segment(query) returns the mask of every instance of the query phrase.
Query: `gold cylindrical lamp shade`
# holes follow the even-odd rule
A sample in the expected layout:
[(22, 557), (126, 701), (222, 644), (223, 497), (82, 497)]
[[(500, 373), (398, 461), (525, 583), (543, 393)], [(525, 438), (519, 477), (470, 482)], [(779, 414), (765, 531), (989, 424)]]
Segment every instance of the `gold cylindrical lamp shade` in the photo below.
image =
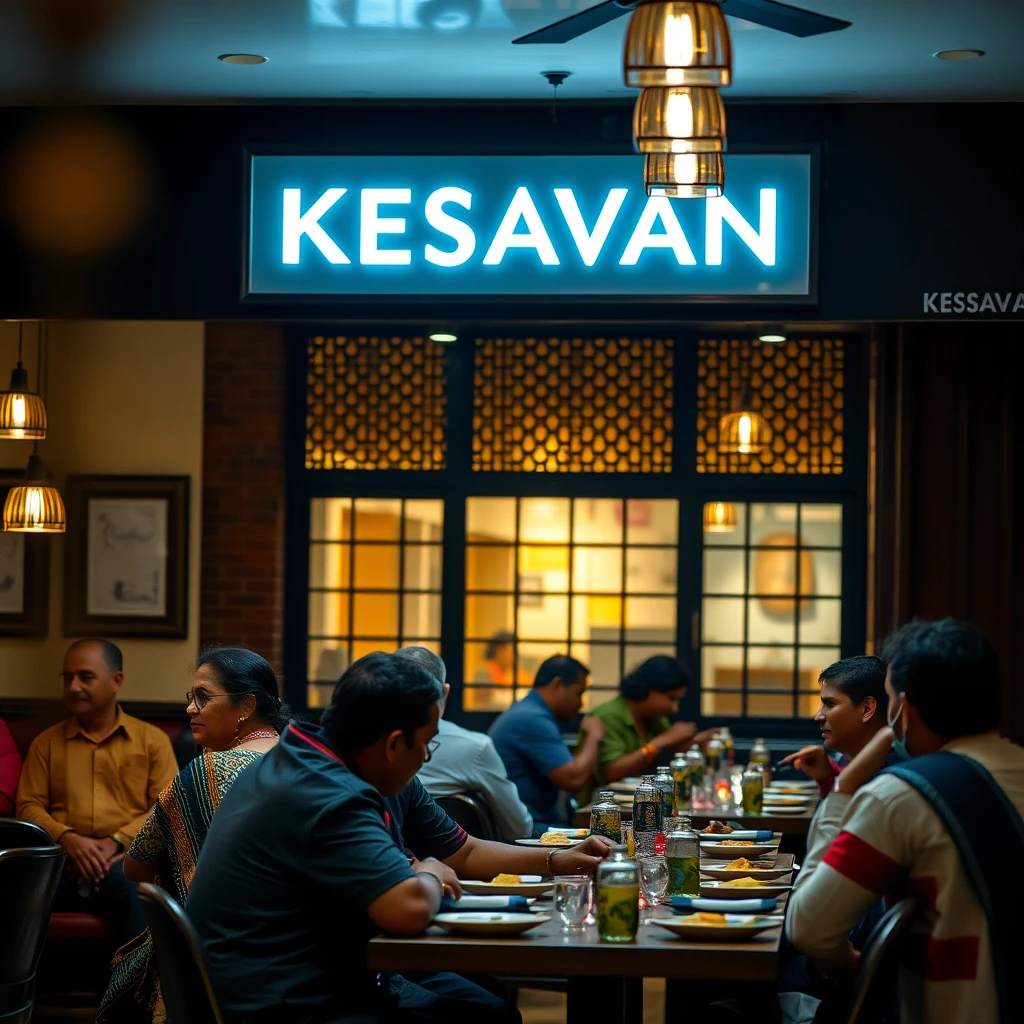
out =
[(771, 428), (766, 419), (755, 411), (747, 408), (727, 414), (720, 420), (718, 448), (724, 452), (744, 454), (757, 454), (770, 445), (772, 438)]
[(10, 389), (0, 393), (0, 439), (29, 439), (40, 440), (45, 438), (47, 427), (47, 416), (44, 402), (40, 395), (28, 390), (27, 373), (19, 362), (18, 367), (12, 372)]
[(725, 175), (723, 155), (719, 153), (648, 153), (645, 159), (644, 181), (648, 196), (664, 196), (672, 198), (709, 198), (723, 195)]
[(649, 88), (643, 89), (637, 99), (634, 111), (633, 127), (635, 148), (642, 153), (723, 153), (726, 142), (726, 116), (724, 104), (717, 88), (681, 86)]
[(738, 522), (737, 511), (735, 503), (711, 502), (704, 505), (704, 514), (703, 519), (705, 532), (722, 533), (735, 531)]
[(57, 489), (48, 481), (42, 461), (36, 453), (30, 457), (25, 481), (9, 490), (3, 509), (3, 530), (13, 532), (40, 533), (64, 533), (66, 529), (66, 513), (63, 501)]
[(624, 82), (629, 87), (694, 86), (726, 87), (731, 83), (732, 61), (731, 41), (725, 18), (718, 3), (705, 0), (655, 0), (638, 5), (631, 15), (624, 43)]

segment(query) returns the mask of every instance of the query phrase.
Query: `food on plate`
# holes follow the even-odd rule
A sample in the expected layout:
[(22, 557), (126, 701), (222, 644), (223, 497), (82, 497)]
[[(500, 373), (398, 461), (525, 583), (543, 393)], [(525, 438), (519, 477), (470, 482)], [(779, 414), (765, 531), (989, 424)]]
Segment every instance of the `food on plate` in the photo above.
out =
[(712, 821), (706, 828), (702, 830), (704, 834), (728, 834), (733, 833), (734, 829), (718, 821)]
[(748, 877), (743, 877), (730, 880), (722, 883), (722, 887), (760, 887), (765, 884), (758, 880)]
[(491, 880), (492, 884), (509, 885), (518, 885), (522, 883), (521, 875), (505, 873), (500, 873)]
[(543, 845), (568, 845), (572, 842), (565, 833), (557, 832), (542, 834), (538, 842)]
[(752, 841), (723, 840), (717, 845), (724, 846), (752, 846), (757, 845)]
[(725, 916), (721, 913), (701, 912), (697, 912), (685, 918), (686, 923), (692, 924), (711, 925), (723, 926), (727, 924)]
[(756, 861), (752, 862), (742, 857), (725, 865), (723, 870), (733, 871), (734, 870), (759, 870), (772, 867), (772, 863), (760, 862)]

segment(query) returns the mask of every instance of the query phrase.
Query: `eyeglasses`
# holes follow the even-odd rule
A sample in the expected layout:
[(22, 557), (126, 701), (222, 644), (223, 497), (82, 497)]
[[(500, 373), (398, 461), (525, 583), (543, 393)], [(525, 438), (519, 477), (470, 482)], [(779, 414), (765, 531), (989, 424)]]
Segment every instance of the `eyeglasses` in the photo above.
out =
[(441, 745), (440, 741), (435, 739), (425, 744), (426, 755), (424, 759), (424, 763), (428, 763), (431, 761), (434, 754)]
[(187, 703), (186, 708), (194, 703), (200, 712), (212, 699), (223, 697), (236, 696), (260, 692), (256, 690), (240, 691), (239, 693), (227, 694), (217, 694), (200, 691), (190, 690), (185, 693)]

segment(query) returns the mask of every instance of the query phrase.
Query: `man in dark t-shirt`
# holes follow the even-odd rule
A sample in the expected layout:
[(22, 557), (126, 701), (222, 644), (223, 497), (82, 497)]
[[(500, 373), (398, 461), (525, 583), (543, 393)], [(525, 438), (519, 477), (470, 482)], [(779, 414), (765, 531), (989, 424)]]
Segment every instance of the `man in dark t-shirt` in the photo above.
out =
[(576, 873), (592, 871), (609, 846), (597, 837), (574, 848), (547, 851), (485, 842), (470, 837), (439, 809), (414, 776), (430, 754), (443, 694), (439, 681), (410, 660), (376, 652), (354, 663), (343, 676), (319, 727), (291, 723), (276, 747), (238, 777), (215, 814), (196, 869), (186, 909), (203, 942), (217, 999), (227, 1024), (319, 1024), (376, 1011), (384, 1021), (483, 1024), (518, 1024), (521, 1016), (504, 999), (452, 973), (389, 981), (386, 999), (365, 964), (367, 941), (379, 932), (415, 936), (428, 926), (443, 899), (461, 896), (460, 878), (490, 878), (501, 871), (524, 873)]

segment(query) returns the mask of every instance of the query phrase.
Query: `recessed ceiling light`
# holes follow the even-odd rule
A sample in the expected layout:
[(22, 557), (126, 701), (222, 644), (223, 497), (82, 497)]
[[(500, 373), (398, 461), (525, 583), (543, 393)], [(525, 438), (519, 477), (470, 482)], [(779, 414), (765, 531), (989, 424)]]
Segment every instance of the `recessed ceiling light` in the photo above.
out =
[(451, 343), (457, 341), (457, 337), (455, 334), (443, 332), (436, 332), (429, 335), (429, 339), (436, 342), (445, 343)]
[(936, 52), (932, 55), (936, 58), (946, 60), (967, 60), (981, 57), (985, 55), (985, 51), (973, 49), (951, 49)]
[(236, 65), (259, 65), (267, 62), (268, 58), (264, 56), (256, 54), (240, 53), (219, 54), (218, 59), (226, 63)]
[(762, 332), (759, 336), (759, 341), (767, 343), (784, 343), (787, 339), (786, 335), (782, 326), (777, 324), (769, 324), (762, 327)]

